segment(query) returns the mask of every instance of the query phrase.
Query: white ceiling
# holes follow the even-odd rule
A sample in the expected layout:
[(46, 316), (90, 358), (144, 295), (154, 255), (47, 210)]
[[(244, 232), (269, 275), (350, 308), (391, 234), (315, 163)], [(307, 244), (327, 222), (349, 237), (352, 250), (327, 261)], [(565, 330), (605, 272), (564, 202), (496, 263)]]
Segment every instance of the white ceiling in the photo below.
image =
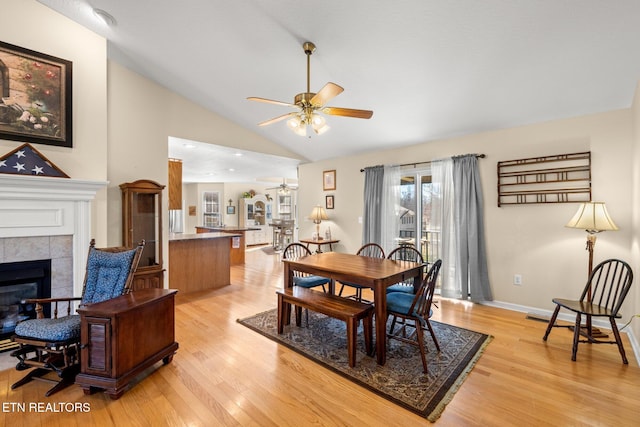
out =
[(170, 158), (181, 160), (183, 164), (182, 182), (188, 183), (224, 182), (249, 183), (253, 182), (266, 185), (277, 186), (284, 183), (288, 184), (297, 184), (297, 170), (298, 160), (289, 158), (227, 147), (206, 143), (170, 137), (168, 144)]
[[(217, 113), (312, 161), (419, 143), (472, 133), (629, 107), (640, 72), (640, 0), (603, 1), (599, 0), (406, 0), (402, 1), (344, 0), (305, 1), (301, 0), (260, 1), (186, 0), (38, 0), (109, 39), (109, 57)], [(327, 105), (375, 111), (372, 120), (327, 116), (331, 131), (308, 140), (289, 131), (284, 121), (260, 128), (257, 123), (290, 111), (288, 107), (246, 101), (248, 95), (291, 102), (295, 94), (306, 91), (306, 59), (301, 44), (308, 39), (318, 46), (311, 59), (311, 92), (318, 91), (328, 80), (343, 86), (346, 90)], [(118, 24), (109, 28), (97, 22), (89, 4), (113, 14)]]

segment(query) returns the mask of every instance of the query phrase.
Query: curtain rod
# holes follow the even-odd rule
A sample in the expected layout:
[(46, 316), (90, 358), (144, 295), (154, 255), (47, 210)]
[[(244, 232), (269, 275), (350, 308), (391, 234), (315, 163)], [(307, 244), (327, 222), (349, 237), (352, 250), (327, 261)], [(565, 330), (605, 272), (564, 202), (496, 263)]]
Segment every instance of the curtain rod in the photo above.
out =
[[(401, 167), (406, 166), (415, 166), (421, 164), (429, 164), (433, 162), (431, 161), (425, 161), (421, 162), (416, 162), (397, 165)], [(474, 155), (478, 158), (484, 158), (487, 156), (484, 154), (476, 154)], [(366, 170), (364, 169), (360, 169), (360, 172), (364, 172)]]

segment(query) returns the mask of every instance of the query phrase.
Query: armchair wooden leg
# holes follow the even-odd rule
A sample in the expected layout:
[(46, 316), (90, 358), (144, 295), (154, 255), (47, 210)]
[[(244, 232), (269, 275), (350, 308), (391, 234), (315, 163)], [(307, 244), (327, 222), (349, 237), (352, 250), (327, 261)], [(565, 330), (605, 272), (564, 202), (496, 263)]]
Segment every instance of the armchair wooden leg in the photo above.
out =
[(428, 371), (426, 356), (426, 349), (424, 339), (424, 331), (420, 322), (416, 320), (415, 322), (415, 326), (418, 344), (423, 366), (423, 370), (425, 374), (429, 372)]
[(576, 317), (576, 321), (575, 325), (573, 342), (572, 353), (572, 361), (576, 361), (576, 358), (578, 347), (580, 335), (581, 317), (580, 313), (577, 313)]
[(439, 343), (436, 337), (432, 327), (428, 319), (426, 319), (426, 324), (429, 331), (434, 342), (438, 352), (440, 352), (440, 348)]
[(552, 316), (550, 320), (549, 321), (543, 340), (546, 341), (554, 325), (558, 315), (560, 309), (560, 305), (556, 305), (556, 307)]
[(36, 368), (31, 371), (27, 373), (24, 377), (12, 385), (11, 388), (13, 390), (21, 386), (30, 382), (34, 379), (41, 377), (46, 374), (52, 372), (51, 370), (42, 368)]
[(57, 392), (73, 384), (74, 384), (76, 375), (80, 372), (80, 365), (76, 365), (71, 367), (64, 370), (62, 375), (60, 381), (57, 382), (55, 386), (48, 390), (45, 394), (46, 398)]
[(610, 318), (610, 321), (613, 333), (620, 353), (624, 364), (628, 364), (628, 362), (623, 345), (619, 331), (615, 322), (615, 318)]

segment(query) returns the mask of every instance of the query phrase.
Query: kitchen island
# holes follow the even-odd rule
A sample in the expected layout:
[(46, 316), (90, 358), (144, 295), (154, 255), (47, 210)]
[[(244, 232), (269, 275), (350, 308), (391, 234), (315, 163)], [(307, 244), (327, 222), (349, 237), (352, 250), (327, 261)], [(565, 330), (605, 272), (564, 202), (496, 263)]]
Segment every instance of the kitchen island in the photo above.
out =
[(225, 226), (212, 227), (196, 226), (196, 233), (209, 233), (211, 232), (228, 233), (241, 236), (237, 240), (231, 239), (230, 244), (230, 264), (232, 265), (245, 264), (246, 236), (246, 232), (256, 230), (260, 230), (260, 228)]
[(176, 233), (171, 233), (169, 239), (169, 287), (185, 293), (210, 289), (216, 289), (230, 284), (230, 252), (231, 242), (234, 237), (240, 237), (240, 234), (215, 232), (194, 234)]

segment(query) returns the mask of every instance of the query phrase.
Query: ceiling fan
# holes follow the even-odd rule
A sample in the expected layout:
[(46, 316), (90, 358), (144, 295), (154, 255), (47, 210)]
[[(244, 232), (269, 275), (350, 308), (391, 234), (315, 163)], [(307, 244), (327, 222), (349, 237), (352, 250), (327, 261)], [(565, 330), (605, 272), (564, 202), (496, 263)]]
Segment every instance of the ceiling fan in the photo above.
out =
[(278, 190), (279, 193), (283, 193), (284, 194), (289, 193), (289, 191), (297, 191), (298, 187), (294, 185), (290, 185), (286, 183), (286, 178), (283, 178), (283, 183), (275, 187), (266, 188), (266, 190)]
[(302, 136), (306, 136), (307, 132), (307, 127), (310, 125), (316, 134), (321, 134), (327, 131), (329, 127), (326, 123), (326, 119), (318, 113), (340, 116), (367, 119), (372, 117), (374, 111), (325, 106), (325, 104), (345, 90), (335, 83), (329, 82), (322, 87), (319, 92), (315, 93), (310, 92), (310, 56), (315, 51), (316, 47), (313, 43), (308, 41), (303, 44), (303, 49), (307, 57), (307, 91), (299, 94), (295, 95), (293, 103), (278, 101), (256, 97), (247, 97), (248, 100), (287, 106), (295, 108), (297, 111), (291, 112), (262, 122), (257, 125), (264, 126), (287, 119), (287, 126), (295, 133)]

